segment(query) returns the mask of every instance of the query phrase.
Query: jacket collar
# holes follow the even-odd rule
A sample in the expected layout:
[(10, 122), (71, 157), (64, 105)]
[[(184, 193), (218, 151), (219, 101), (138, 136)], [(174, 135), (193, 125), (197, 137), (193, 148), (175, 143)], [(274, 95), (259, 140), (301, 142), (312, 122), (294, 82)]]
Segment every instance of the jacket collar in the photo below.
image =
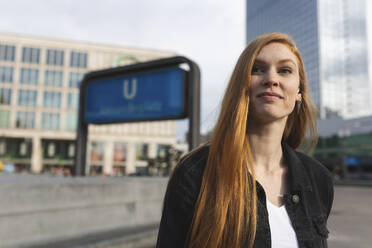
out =
[(282, 141), (282, 146), (284, 158), (288, 166), (289, 175), (290, 187), (291, 191), (300, 191), (304, 190), (308, 191), (312, 191), (312, 188), (310, 182), (309, 175), (305, 167), (299, 157), (296, 153), (287, 143), (283, 142)]

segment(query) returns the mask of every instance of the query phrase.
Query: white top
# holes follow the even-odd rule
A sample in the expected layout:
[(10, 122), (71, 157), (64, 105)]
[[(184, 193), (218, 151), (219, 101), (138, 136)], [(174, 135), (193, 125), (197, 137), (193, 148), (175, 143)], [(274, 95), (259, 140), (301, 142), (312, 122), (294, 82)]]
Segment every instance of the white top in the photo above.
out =
[(276, 206), (267, 200), (266, 199), (271, 235), (271, 248), (299, 248), (297, 238), (290, 219), (284, 205), (280, 207)]

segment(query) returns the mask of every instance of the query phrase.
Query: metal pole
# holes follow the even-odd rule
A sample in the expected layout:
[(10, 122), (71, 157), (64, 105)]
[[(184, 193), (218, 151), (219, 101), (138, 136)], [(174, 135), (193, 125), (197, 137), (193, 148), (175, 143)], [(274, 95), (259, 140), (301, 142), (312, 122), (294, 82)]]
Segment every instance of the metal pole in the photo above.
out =
[(190, 67), (189, 90), (188, 98), (189, 116), (189, 129), (188, 136), (189, 150), (191, 150), (198, 146), (200, 142), (200, 71), (198, 66), (194, 62), (190, 61), (188, 63)]
[[(87, 145), (88, 129), (88, 124), (84, 122), (84, 112), (85, 90), (83, 90), (83, 86), (81, 82), (80, 88), (79, 105), (78, 118), (77, 131), (77, 135), (75, 147), (75, 165), (73, 173), (74, 176), (85, 176), (86, 166), (86, 149)], [(81, 81), (84, 82), (85, 80)]]
[(88, 129), (86, 124), (83, 124), (79, 129), (78, 131), (76, 143), (75, 148), (75, 164), (74, 175), (77, 176), (85, 176), (86, 160), (86, 156), (87, 136), (87, 129)]

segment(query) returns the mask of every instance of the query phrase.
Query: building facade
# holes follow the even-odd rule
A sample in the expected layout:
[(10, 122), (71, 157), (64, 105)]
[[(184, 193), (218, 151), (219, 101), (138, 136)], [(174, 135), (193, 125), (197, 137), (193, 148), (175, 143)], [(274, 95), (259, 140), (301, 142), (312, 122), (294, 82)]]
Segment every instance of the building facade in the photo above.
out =
[(371, 96), (372, 86), (369, 79), (368, 70), (367, 17), (365, 0), (342, 0), (338, 1), (326, 0), (297, 1), (295, 0), (281, 1), (265, 0), (259, 1), (247, 0), (247, 14), (246, 18), (247, 28), (246, 38), (248, 42), (260, 34), (271, 32), (281, 32), (289, 34), (294, 40), (302, 54), (309, 83), (311, 95), (319, 110), (319, 117), (323, 119), (334, 117), (341, 117), (345, 119), (355, 118), (372, 114), (372, 105)]
[(346, 137), (356, 135), (361, 135), (366, 134), (364, 135), (372, 134), (372, 115), (353, 119), (341, 120), (338, 118), (332, 118), (318, 121), (318, 132), (319, 136), (324, 138), (334, 136), (342, 137)]
[[(114, 66), (174, 56), (172, 52), (130, 48), (119, 46), (107, 45), (7, 34), (0, 34), (0, 162), (14, 165), (16, 169), (20, 171), (24, 170), (36, 173), (72, 170), (74, 163), (75, 144), (79, 95), (79, 85), (83, 75), (89, 71), (109, 68)], [(99, 125), (89, 125), (89, 133), (87, 155), (87, 173), (93, 174), (124, 175), (144, 171), (148, 160), (166, 156), (169, 148), (176, 144), (175, 120), (124, 124)]]

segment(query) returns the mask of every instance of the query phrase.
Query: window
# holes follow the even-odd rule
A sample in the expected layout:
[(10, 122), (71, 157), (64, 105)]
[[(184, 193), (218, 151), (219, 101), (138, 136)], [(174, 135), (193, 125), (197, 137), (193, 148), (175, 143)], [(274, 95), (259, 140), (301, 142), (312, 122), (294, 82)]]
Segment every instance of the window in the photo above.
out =
[(127, 161), (126, 160), (127, 152), (127, 147), (126, 143), (114, 143), (114, 154), (113, 158), (114, 162), (118, 163)]
[(7, 45), (0, 45), (0, 60), (5, 61), (15, 61), (15, 46)]
[(34, 63), (39, 64), (40, 58), (40, 50), (39, 48), (23, 47), (22, 52), (22, 62), (27, 63)]
[(9, 123), (10, 125), (10, 111), (6, 110), (0, 110), (0, 127), (4, 128), (8, 128), (10, 127)]
[(76, 109), (74, 110), (78, 109), (79, 103), (79, 93), (68, 93), (67, 98), (67, 108), (72, 109)]
[(62, 86), (63, 78), (63, 73), (62, 71), (46, 70), (45, 73), (45, 80), (44, 85), (51, 86), (61, 87)]
[(61, 106), (61, 92), (49, 91), (44, 91), (43, 98), (43, 107), (60, 108)]
[(0, 82), (13, 82), (13, 67), (3, 66), (1, 66), (0, 69)]
[(23, 106), (35, 107), (36, 106), (37, 96), (37, 91), (35, 90), (24, 90), (20, 89), (18, 93), (18, 105)]
[(6, 151), (6, 144), (5, 140), (0, 140), (0, 155), (4, 155)]
[(101, 161), (102, 163), (104, 156), (104, 143), (102, 142), (92, 142), (90, 148), (90, 160), (91, 164), (96, 164), (97, 162), (99, 165)]
[(16, 123), (16, 127), (19, 128), (25, 128), (29, 129), (34, 128), (35, 122), (35, 112), (19, 111), (17, 113)]
[(21, 67), (20, 83), (23, 84), (37, 85), (38, 83), (38, 76), (39, 72), (38, 69), (22, 68)]
[(85, 68), (87, 68), (87, 53), (75, 52), (71, 52), (70, 57), (70, 67)]
[(68, 131), (76, 131), (77, 127), (77, 114), (75, 113), (68, 113), (66, 114), (66, 118), (65, 129)]
[(20, 143), (19, 148), (19, 153), (21, 156), (25, 156), (27, 153), (27, 149), (28, 151), (27, 147), (27, 143), (23, 141), (23, 142)]
[(68, 150), (68, 154), (67, 152), (68, 157), (72, 158), (73, 157), (75, 156), (75, 144), (71, 143), (70, 145), (69, 143)]
[(47, 153), (48, 157), (53, 157), (55, 155), (56, 151), (56, 144), (52, 142), (50, 142), (47, 147)]
[(137, 144), (135, 145), (136, 153), (136, 160), (146, 160), (148, 157), (148, 144)]
[(164, 160), (168, 159), (169, 157), (169, 155), (170, 145), (163, 145), (159, 144), (158, 146), (157, 144), (157, 159)]
[(58, 130), (59, 128), (60, 114), (56, 113), (42, 113), (42, 117), (41, 126), (42, 129), (53, 130)]
[(63, 66), (64, 62), (64, 51), (62, 50), (56, 50), (48, 49), (47, 52), (46, 64), (51, 65)]
[(11, 104), (11, 89), (4, 88), (0, 88), (0, 104), (9, 105)]
[(69, 87), (72, 88), (79, 88), (80, 84), (80, 82), (82, 79), (84, 74), (82, 73), (74, 72), (70, 72), (69, 77)]

